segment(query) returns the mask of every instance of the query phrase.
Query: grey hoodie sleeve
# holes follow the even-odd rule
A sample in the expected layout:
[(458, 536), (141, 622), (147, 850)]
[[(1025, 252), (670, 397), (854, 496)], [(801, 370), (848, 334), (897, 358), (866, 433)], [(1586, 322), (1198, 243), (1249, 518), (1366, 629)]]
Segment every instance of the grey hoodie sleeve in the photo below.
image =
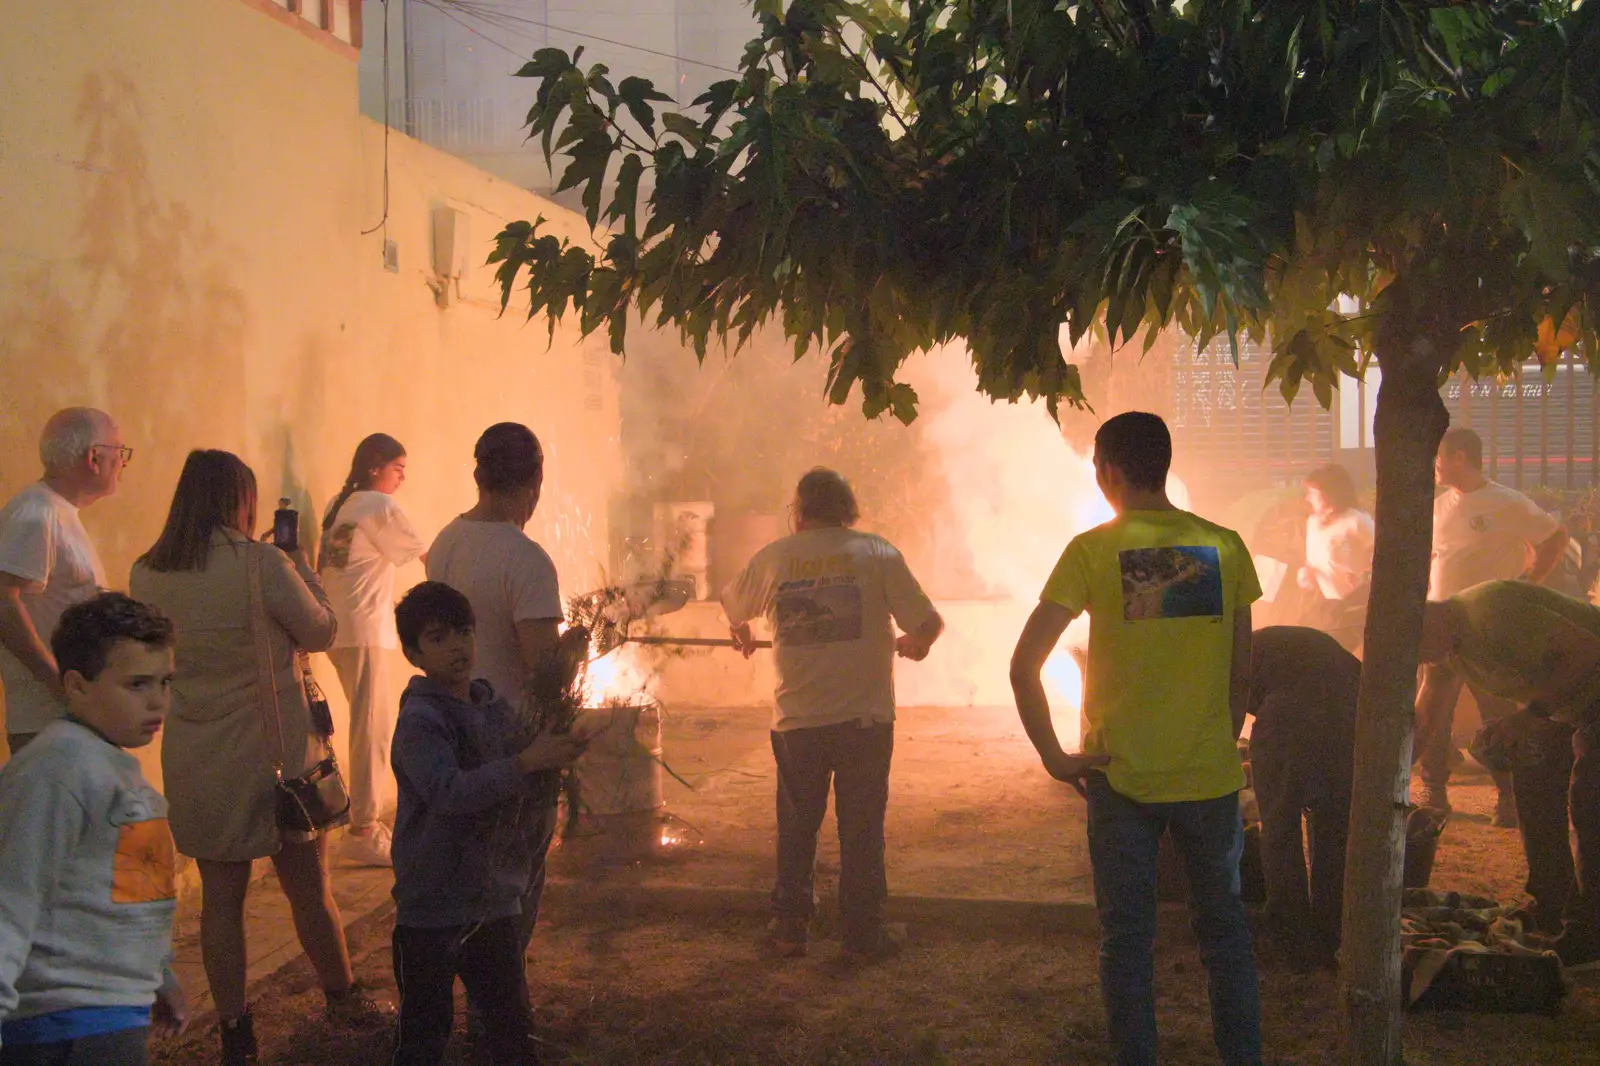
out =
[(22, 789), (0, 789), (0, 1022), (4, 1022), (17, 1007), (19, 996), (16, 985), (30, 954), (36, 927), (46, 899), (54, 893), (65, 861), (80, 834), (86, 815), (80, 803), (65, 783), (25, 782), (13, 775), (5, 782), (10, 785), (37, 784), (24, 795), (14, 794)]
[(427, 709), (413, 704), (400, 714), (392, 745), (392, 762), (396, 771), (403, 775), (430, 809), (446, 816), (468, 815), (488, 810), (519, 796), (523, 792), (525, 775), (520, 771), (515, 757), (502, 758), (471, 770), (464, 770), (458, 765), (449, 729)]

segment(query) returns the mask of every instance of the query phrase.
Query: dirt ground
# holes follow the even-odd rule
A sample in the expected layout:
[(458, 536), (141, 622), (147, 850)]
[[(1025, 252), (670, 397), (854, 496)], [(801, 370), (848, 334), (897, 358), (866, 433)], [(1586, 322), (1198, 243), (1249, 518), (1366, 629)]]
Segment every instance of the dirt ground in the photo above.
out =
[[(903, 956), (862, 970), (840, 964), (836, 942), (816, 942), (811, 958), (778, 961), (762, 953), (760, 917), (737, 914), (691, 919), (646, 907), (589, 909), (580, 898), (554, 905), (537, 938), (529, 974), (538, 1022), (552, 1061), (627, 1066), (650, 1064), (785, 1066), (1109, 1063), (1099, 1002), (1093, 937), (1069, 934), (991, 936), (936, 926), (913, 926)], [(1406, 1021), (1407, 1062), (1415, 1066), (1513, 1066), (1593, 1063), (1600, 1040), (1600, 979), (1574, 989), (1560, 1017), (1413, 1014)], [(384, 1030), (332, 1033), (322, 1023), (320, 997), (302, 960), (274, 978), (254, 996), (266, 1063), (348, 1066), (384, 1061), (390, 1035)], [(1328, 1061), (1334, 1038), (1334, 977), (1330, 972), (1294, 973), (1264, 961), (1262, 979), (1267, 1062), (1310, 1065)], [(1179, 911), (1164, 915), (1158, 967), (1163, 1064), (1214, 1064), (1200, 965)], [(376, 917), (355, 945), (361, 979), (393, 996), (386, 922)], [(204, 1061), (213, 1054), (215, 1030), (208, 1029), (157, 1048), (156, 1066)], [(467, 1063), (459, 1021), (450, 1063)]]
[[(916, 897), (1088, 902), (1091, 898), (1082, 803), (1070, 787), (1045, 774), (1010, 708), (908, 708), (899, 712), (887, 823), (889, 878), (894, 894)], [(775, 782), (767, 710), (668, 710), (663, 721), (663, 756), (667, 765), (692, 788), (663, 773), (663, 798), (681, 833), (703, 842), (681, 861), (643, 865), (607, 862), (583, 844), (553, 857), (552, 874), (616, 884), (647, 884), (763, 890), (769, 888), (775, 839)], [(818, 848), (824, 883), (838, 863), (830, 815)]]
[[(951, 1064), (1109, 1063), (1099, 996), (1081, 800), (1043, 774), (1014, 721), (997, 711), (911, 711), (899, 725), (888, 831), (892, 907), (910, 920), (903, 956), (862, 970), (842, 964), (824, 916), (810, 958), (777, 961), (764, 953), (760, 895), (769, 887), (773, 835), (771, 758), (763, 713), (679, 712), (665, 726), (665, 759), (694, 789), (666, 780), (671, 830), (702, 842), (663, 861), (628, 862), (587, 841), (552, 854), (552, 885), (528, 970), (537, 1019), (552, 1061), (603, 1064), (827, 1064)], [(1595, 1063), (1600, 1045), (1600, 974), (1580, 976), (1558, 1017), (1411, 1014), (1406, 1021), (1407, 1060), (1412, 1066)], [(252, 993), (266, 1063), (340, 1065), (386, 1061), (388, 1031), (333, 1032), (322, 1023), (320, 996), (302, 959), (257, 986)], [(1433, 885), (1514, 900), (1525, 874), (1517, 833), (1489, 827), (1494, 791), (1486, 778), (1464, 777), (1451, 790), (1457, 810), (1441, 842)], [(1284, 1065), (1328, 1062), (1336, 1025), (1334, 973), (1300, 973), (1264, 954), (1262, 982), (1267, 1061)], [(1202, 971), (1181, 908), (1164, 911), (1157, 966), (1163, 1064), (1214, 1064)], [(360, 978), (384, 995), (394, 995), (388, 939), (392, 915), (386, 907), (352, 928), (352, 948)], [(215, 1029), (204, 1025), (188, 1037), (156, 1047), (157, 1066), (214, 1060)], [(827, 903), (838, 866), (830, 823), (819, 856), (819, 890)], [(458, 1038), (451, 1063), (467, 1062)]]

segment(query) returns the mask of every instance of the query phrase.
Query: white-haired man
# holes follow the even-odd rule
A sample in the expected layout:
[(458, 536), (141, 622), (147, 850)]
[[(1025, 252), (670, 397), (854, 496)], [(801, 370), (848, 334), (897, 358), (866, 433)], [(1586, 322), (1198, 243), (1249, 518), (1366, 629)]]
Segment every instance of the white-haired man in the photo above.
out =
[(896, 549), (881, 537), (852, 530), (860, 512), (851, 488), (842, 476), (819, 466), (800, 478), (793, 504), (797, 532), (761, 549), (721, 595), (735, 641), (748, 657), (754, 649), (749, 621), (764, 616), (772, 626), (777, 673), (771, 740), (777, 768), (778, 869), (773, 896), (773, 943), (782, 956), (804, 955), (814, 906), (813, 877), (817, 837), (832, 788), (840, 842), (839, 906), (845, 955), (865, 962), (893, 952), (898, 946), (883, 927), (882, 912), (887, 895), (884, 855), (884, 832), (895, 715), (893, 672), (895, 654), (920, 662), (943, 630), (943, 621)]
[(13, 756), (65, 710), (62, 687), (49, 639), (65, 609), (93, 597), (106, 583), (102, 562), (80, 519), (79, 510), (116, 492), (122, 471), (132, 457), (115, 422), (103, 411), (75, 406), (57, 412), (45, 424), (38, 448), (44, 476), (17, 493), (0, 511), (0, 677), (4, 681), (7, 739)]

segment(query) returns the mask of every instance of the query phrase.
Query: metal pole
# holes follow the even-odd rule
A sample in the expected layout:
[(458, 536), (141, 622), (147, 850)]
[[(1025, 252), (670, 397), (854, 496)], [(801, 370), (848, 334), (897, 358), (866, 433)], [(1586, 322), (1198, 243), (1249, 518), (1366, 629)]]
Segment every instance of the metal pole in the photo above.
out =
[(1319, 416), (1322, 409), (1313, 397), (1312, 401), (1308, 403), (1308, 410), (1309, 414), (1308, 425), (1310, 451), (1309, 464), (1313, 468), (1320, 463), (1321, 457), (1318, 447), (1318, 432)]
[[(1590, 482), (1592, 487), (1600, 487), (1600, 402), (1597, 402), (1597, 383), (1594, 373), (1585, 373), (1590, 389), (1589, 401), (1591, 420)], [(1596, 353), (1584, 352), (1586, 357)], [(1587, 367), (1587, 358), (1583, 361)]]
[(1570, 490), (1575, 488), (1576, 416), (1575, 396), (1577, 385), (1576, 373), (1578, 368), (1576, 352), (1564, 352), (1564, 363), (1566, 374), (1567, 423), (1565, 449), (1565, 487)]
[(1286, 401), (1283, 408), (1283, 428), (1285, 447), (1285, 453), (1286, 475), (1295, 468), (1295, 443), (1294, 424), (1290, 404)]
[(1539, 386), (1540, 392), (1540, 485), (1545, 487), (1548, 483), (1548, 473), (1549, 457), (1548, 452), (1550, 392), (1543, 379), (1541, 371)]
[(1504, 384), (1497, 372), (1493, 382), (1493, 390), (1490, 397), (1490, 438), (1489, 442), (1490, 464), (1490, 479), (1498, 479), (1500, 408)]
[(1520, 491), (1524, 483), (1523, 470), (1524, 448), (1524, 401), (1522, 383), (1522, 366), (1519, 362), (1514, 374), (1515, 395), (1514, 400), (1514, 419), (1515, 441), (1514, 457), (1515, 461), (1514, 487)]
[(1366, 433), (1367, 427), (1367, 386), (1364, 375), (1357, 380), (1357, 440), (1359, 449), (1365, 451), (1367, 447)]
[(1237, 444), (1236, 453), (1242, 460), (1246, 453), (1245, 445), (1244, 380), (1247, 375), (1242, 370), (1235, 374), (1235, 429)]

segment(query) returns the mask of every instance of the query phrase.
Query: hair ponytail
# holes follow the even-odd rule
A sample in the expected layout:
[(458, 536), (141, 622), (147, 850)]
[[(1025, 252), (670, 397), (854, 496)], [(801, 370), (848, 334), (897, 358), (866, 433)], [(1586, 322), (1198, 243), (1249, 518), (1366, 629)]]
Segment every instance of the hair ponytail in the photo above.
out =
[(363, 439), (356, 448), (349, 472), (340, 491), (329, 505), (321, 527), (325, 533), (332, 528), (341, 508), (353, 493), (371, 488), (374, 480), (375, 471), (398, 459), (405, 457), (407, 453), (398, 440), (384, 433), (374, 433)]

